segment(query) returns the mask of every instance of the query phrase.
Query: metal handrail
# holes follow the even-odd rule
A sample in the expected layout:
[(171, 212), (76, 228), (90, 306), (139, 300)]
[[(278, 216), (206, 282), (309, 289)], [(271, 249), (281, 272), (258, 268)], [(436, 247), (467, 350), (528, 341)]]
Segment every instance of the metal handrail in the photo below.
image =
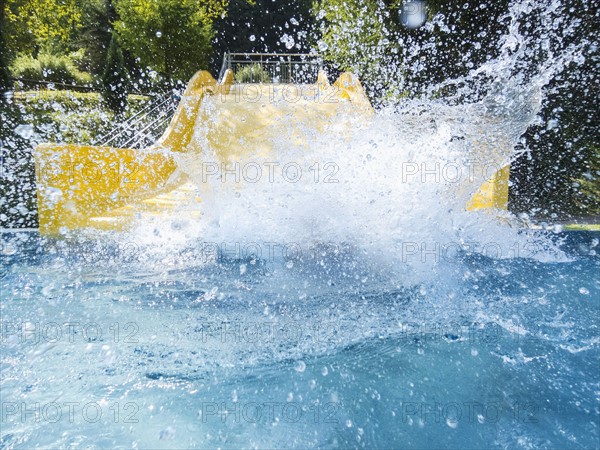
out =
[[(133, 139), (127, 142), (127, 147), (135, 149), (141, 148), (141, 144), (146, 140), (151, 139), (155, 141), (154, 136), (145, 134), (141, 135), (142, 131), (133, 138), (138, 137), (140, 138), (131, 144), (129, 144)], [(159, 118), (150, 125), (155, 129), (161, 128), (166, 125), (167, 125), (171, 118), (168, 114), (164, 116)], [(149, 127), (146, 127), (143, 131)]]
[[(150, 110), (146, 113), (134, 121), (129, 120), (118, 125), (119, 132), (112, 131), (105, 135), (97, 141), (102, 142), (102, 146), (107, 146), (112, 142), (116, 141), (120, 137), (130, 131), (134, 130), (135, 125), (137, 125), (142, 122), (149, 116), (159, 109), (161, 109), (167, 102), (164, 101), (159, 104), (155, 106)], [(110, 139), (106, 140), (107, 139), (110, 135)]]
[(320, 55), (315, 53), (258, 53), (241, 53), (229, 52), (225, 55), (236, 56), (265, 56), (288, 57), (297, 56), (302, 57), (320, 57)]
[[(173, 101), (170, 93), (168, 95), (153, 103), (144, 108), (126, 121), (122, 123), (115, 129), (97, 139), (96, 142), (103, 146), (108, 146), (112, 143), (117, 141), (117, 140), (135, 129), (135, 126), (142, 122), (148, 117), (159, 111), (163, 110), (165, 105)], [(169, 108), (170, 112), (175, 110), (175, 106), (174, 104)], [(128, 142), (132, 141), (130, 137), (127, 141)], [(136, 132), (135, 136), (140, 132)], [(119, 144), (123, 146), (127, 144)], [(147, 129), (147, 126), (143, 130)]]
[(156, 124), (163, 123), (170, 119), (170, 114), (164, 113), (156, 118), (156, 119), (148, 124), (123, 144), (123, 147), (128, 148), (137, 148), (134, 146), (143, 141), (146, 137), (144, 132), (150, 129), (154, 129)]

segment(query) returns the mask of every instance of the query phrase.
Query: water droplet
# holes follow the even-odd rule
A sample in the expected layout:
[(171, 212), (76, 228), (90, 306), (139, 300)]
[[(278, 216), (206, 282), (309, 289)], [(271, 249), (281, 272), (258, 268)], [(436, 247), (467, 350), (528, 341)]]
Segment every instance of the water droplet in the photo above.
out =
[(328, 374), (328, 369), (327, 367), (323, 367), (321, 371), (321, 372), (323, 376), (327, 376)]
[(301, 373), (305, 371), (306, 367), (306, 365), (304, 361), (298, 361), (295, 365), (295, 367), (294, 367), (296, 371)]
[(162, 32), (160, 30), (156, 32), (156, 37), (159, 38), (162, 36)]
[(295, 42), (294, 38), (286, 33), (281, 37), (280, 41), (285, 44), (285, 45), (288, 50), (293, 48), (295, 44)]
[(30, 125), (18, 125), (14, 130), (15, 133), (21, 137), (25, 139), (29, 139), (32, 136), (33, 132), (33, 127)]
[(256, 36), (255, 35), (251, 35), (249, 38), (250, 41), (253, 42), (256, 40)]
[(328, 45), (327, 43), (323, 41), (319, 41), (318, 44), (318, 48), (320, 52), (324, 52), (328, 49)]
[(458, 421), (455, 419), (448, 418), (447, 420), (446, 418), (446, 422), (448, 426), (449, 427), (454, 429), (457, 428), (458, 424)]
[(15, 246), (14, 246), (10, 243), (2, 243), (0, 246), (0, 254), (7, 256), (13, 255), (17, 253), (17, 250)]
[(589, 293), (590, 293), (588, 289), (584, 287), (581, 287), (579, 290), (579, 292), (583, 295), (589, 295)]
[(162, 440), (171, 440), (174, 438), (175, 434), (175, 429), (171, 427), (167, 427), (167, 428), (161, 431), (160, 430), (159, 439)]

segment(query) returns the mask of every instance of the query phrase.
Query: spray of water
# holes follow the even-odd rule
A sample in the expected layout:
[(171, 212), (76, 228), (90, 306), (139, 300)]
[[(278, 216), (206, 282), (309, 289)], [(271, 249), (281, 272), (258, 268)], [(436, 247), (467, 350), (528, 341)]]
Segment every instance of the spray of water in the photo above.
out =
[[(187, 174), (201, 201), (194, 201), (167, 217), (141, 217), (135, 229), (118, 235), (84, 231), (73, 238), (75, 259), (83, 263), (81, 246), (89, 246), (87, 256), (108, 255), (108, 272), (94, 260), (77, 268), (81, 277), (112, 279), (107, 289), (123, 303), (135, 299), (140, 286), (156, 285), (157, 297), (135, 300), (154, 306), (202, 308), (202, 314), (218, 322), (220, 318), (298, 320), (314, 325), (326, 320), (352, 326), (336, 334), (335, 345), (344, 345), (373, 334), (384, 335), (398, 330), (398, 322), (409, 317), (437, 321), (453, 314), (460, 316), (480, 304), (468, 298), (459, 301), (462, 287), (473, 285), (478, 276), (470, 266), (470, 259), (480, 257), (496, 259), (528, 258), (556, 261), (565, 259), (550, 236), (524, 229), (519, 219), (502, 212), (466, 212), (465, 205), (473, 193), (494, 171), (514, 160), (521, 135), (537, 120), (546, 84), (559, 70), (582, 59), (582, 43), (556, 47), (562, 36), (574, 33), (576, 24), (563, 24), (560, 1), (546, 2), (514, 2), (507, 14), (510, 24), (501, 41), (500, 54), (463, 77), (430, 87), (430, 94), (451, 86), (453, 94), (444, 98), (424, 97), (381, 108), (367, 122), (341, 115), (318, 130), (308, 125), (301, 130), (305, 144), (299, 144), (283, 123), (269, 156), (253, 156), (251, 163), (264, 169), (258, 181), (198, 177), (198, 162), (216, 162), (206, 134), (211, 125), (199, 119), (187, 156), (173, 152), (182, 174)], [(249, 362), (273, 356), (269, 342), (264, 348), (249, 350), (230, 346), (226, 356), (223, 348), (211, 348), (207, 360), (220, 364), (231, 355)], [(279, 358), (328, 349), (332, 342), (301, 341), (290, 338), (279, 346)], [(522, 32), (525, 19), (536, 10), (542, 21), (537, 31), (526, 35)], [(219, 99), (209, 99), (202, 105), (209, 113)], [(60, 254), (70, 243), (49, 243)], [(383, 72), (398, 73), (399, 67), (382, 67)], [(281, 171), (290, 162), (293, 170)], [(195, 344), (184, 340), (180, 347)]]
[[(237, 176), (200, 178), (199, 161), (217, 161), (207, 136), (211, 126), (202, 119), (217, 108), (218, 99), (208, 99), (202, 106), (208, 114), (201, 115), (187, 157), (176, 154), (182, 172), (190, 176), (203, 202), (185, 207), (198, 213), (187, 219), (180, 210), (171, 219), (146, 220), (127, 238), (148, 244), (159, 263), (173, 259), (174, 254), (191, 254), (198, 245), (213, 244), (221, 254), (228, 252), (234, 258), (280, 259), (290, 265), (301, 266), (320, 252), (344, 253), (353, 266), (368, 267), (395, 280), (393, 284), (410, 285), (435, 281), (435, 274), (443, 273), (446, 262), (455, 263), (461, 253), (476, 253), (495, 258), (530, 257), (549, 259), (562, 257), (549, 240), (524, 229), (518, 219), (504, 212), (467, 212), (464, 207), (477, 188), (497, 170), (517, 158), (521, 136), (538, 118), (546, 85), (553, 76), (572, 63), (580, 63), (585, 42), (560, 45), (564, 37), (575, 34), (577, 23), (566, 23), (561, 1), (545, 2), (514, 2), (504, 18), (509, 24), (505, 35), (500, 38), (498, 56), (473, 69), (465, 76), (428, 87), (429, 96), (404, 101), (399, 105), (383, 107), (366, 123), (342, 115), (321, 130), (306, 124), (301, 131), (309, 145), (298, 145), (284, 121), (269, 157), (250, 157), (240, 162)], [(263, 169), (262, 176), (250, 183), (243, 175), (248, 162)], [(539, 22), (535, 32), (526, 31), (525, 24), (533, 14)], [(401, 67), (381, 67), (382, 72), (401, 74)], [(440, 99), (433, 94), (442, 90), (452, 93)], [(294, 165), (292, 172), (283, 170), (287, 163)], [(340, 131), (339, 123), (351, 124)]]

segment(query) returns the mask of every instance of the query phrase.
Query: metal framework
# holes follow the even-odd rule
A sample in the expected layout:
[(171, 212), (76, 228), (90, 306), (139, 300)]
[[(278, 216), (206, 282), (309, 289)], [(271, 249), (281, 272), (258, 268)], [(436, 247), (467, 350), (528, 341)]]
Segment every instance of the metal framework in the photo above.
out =
[(284, 54), (276, 53), (224, 53), (219, 79), (222, 80), (226, 70), (231, 69), (234, 73), (236, 83), (293, 83), (297, 84), (312, 83), (316, 81), (319, 70), (322, 66), (322, 58), (317, 54), (288, 53)]

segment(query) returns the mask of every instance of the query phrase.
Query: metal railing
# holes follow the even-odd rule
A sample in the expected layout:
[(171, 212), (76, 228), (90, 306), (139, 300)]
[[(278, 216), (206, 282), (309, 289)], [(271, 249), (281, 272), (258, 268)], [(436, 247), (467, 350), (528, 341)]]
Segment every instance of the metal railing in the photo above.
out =
[[(178, 101), (173, 92), (158, 96), (150, 94), (130, 91), (135, 94), (151, 98), (149, 104), (125, 121), (119, 123), (107, 133), (92, 140), (94, 145), (110, 147), (139, 149), (153, 144), (165, 130), (177, 108)], [(85, 86), (46, 81), (17, 78), (13, 78), (14, 86), (14, 91), (20, 94), (20, 98), (34, 98), (46, 92), (54, 92), (58, 91), (68, 94), (72, 92), (85, 92), (99, 94), (98, 86)], [(15, 98), (13, 93), (10, 97)], [(30, 94), (25, 97), (24, 94)]]
[(159, 138), (161, 133), (165, 130), (177, 107), (177, 102), (174, 98), (172, 92), (163, 96), (157, 98), (148, 105), (126, 121), (121, 123), (114, 129), (95, 140), (95, 145), (134, 149), (141, 148), (152, 144)]
[(234, 73), (235, 83), (285, 83), (308, 84), (316, 82), (319, 70), (322, 66), (322, 58), (316, 54), (306, 54), (292, 53), (288, 54), (270, 53), (226, 53), (223, 58), (219, 79), (222, 80), (226, 70), (231, 69)]

